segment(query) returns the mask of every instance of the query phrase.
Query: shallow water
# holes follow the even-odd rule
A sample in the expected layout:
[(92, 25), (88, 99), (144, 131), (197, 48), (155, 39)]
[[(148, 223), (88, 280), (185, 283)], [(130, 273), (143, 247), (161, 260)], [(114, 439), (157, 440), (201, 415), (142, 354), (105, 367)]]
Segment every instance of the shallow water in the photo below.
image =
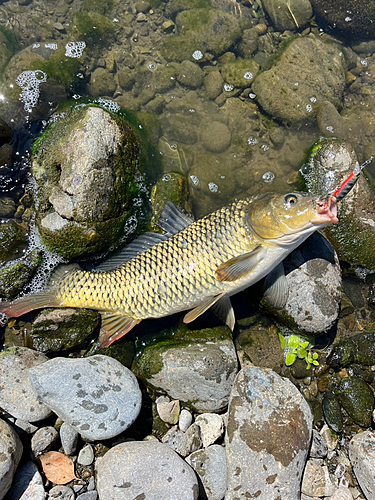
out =
[[(208, 42), (196, 43), (196, 49), (187, 60), (196, 66), (186, 68), (190, 74), (184, 74), (186, 60), (182, 63), (166, 53), (165, 41), (176, 38), (184, 30), (178, 24), (178, 14), (183, 8), (209, 6), (204, 2), (188, 2), (183, 6), (178, 2), (95, 2), (72, 0), (18, 2), (11, 0), (0, 4), (0, 27), (6, 52), (2, 61), (2, 82), (0, 86), (0, 115), (12, 128), (16, 154), (10, 165), (7, 161), (0, 166), (2, 194), (13, 196), (17, 201), (23, 194), (22, 187), (27, 180), (28, 153), (32, 142), (63, 100), (71, 99), (78, 105), (86, 99), (105, 99), (105, 105), (115, 110), (118, 105), (134, 112), (139, 123), (151, 122), (150, 117), (156, 116), (152, 126), (145, 127), (149, 142), (155, 146), (156, 156), (149, 155), (145, 168), (150, 182), (161, 161), (162, 173), (178, 170), (187, 176), (195, 216), (201, 216), (235, 199), (265, 191), (286, 191), (299, 188), (298, 170), (306, 159), (308, 150), (323, 133), (314, 116), (291, 123), (265, 113), (252, 89), (252, 72), (246, 71), (243, 78), (249, 78), (249, 86), (236, 87), (223, 79), (222, 87), (214, 99), (206, 81), (207, 76), (215, 72), (226, 76), (225, 65), (245, 59), (240, 37), (232, 46), (226, 39), (228, 48), (216, 54), (204, 49)], [(351, 53), (353, 60), (345, 88), (337, 108), (349, 128), (348, 137), (361, 162), (372, 153), (372, 102), (374, 95), (375, 58), (370, 49), (366, 52)], [(295, 36), (302, 37), (314, 36), (334, 42), (342, 49), (358, 42), (335, 37), (313, 19), (302, 26), (291, 30), (281, 30), (274, 26), (258, 2), (238, 2), (227, 0), (214, 3), (216, 7), (234, 18), (244, 38), (244, 30), (257, 30), (257, 46), (247, 58), (256, 61), (261, 70), (270, 67), (269, 58), (276, 55), (283, 41)], [(315, 115), (316, 98), (312, 95), (308, 104)]]

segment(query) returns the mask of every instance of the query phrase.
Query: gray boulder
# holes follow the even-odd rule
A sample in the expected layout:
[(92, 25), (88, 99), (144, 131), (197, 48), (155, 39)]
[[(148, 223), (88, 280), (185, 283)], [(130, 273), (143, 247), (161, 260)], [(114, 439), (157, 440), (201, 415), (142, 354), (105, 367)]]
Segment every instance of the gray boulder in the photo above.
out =
[(234, 500), (241, 497), (255, 497), (259, 500), (275, 500), (281, 498), (296, 500), (300, 498), (300, 489), (303, 470), (307, 458), (312, 432), (312, 416), (309, 406), (301, 394), (290, 381), (281, 377), (269, 369), (246, 366), (239, 372), (233, 387), (228, 412), (228, 420), (225, 440), (228, 471), (227, 475), (228, 487), (225, 500)]
[(336, 45), (324, 43), (313, 36), (309, 36), (295, 39), (284, 49), (274, 66), (258, 75), (252, 86), (252, 90), (256, 94), (258, 102), (265, 112), (277, 119), (293, 122), (308, 118), (314, 117), (318, 106), (323, 100), (328, 100), (337, 107), (341, 103), (345, 82), (344, 57)]
[(367, 499), (374, 498), (375, 494), (375, 435), (373, 431), (367, 430), (354, 436), (349, 443), (349, 456), (354, 472), (362, 491)]
[(163, 338), (146, 346), (143, 351), (136, 359), (134, 368), (138, 376), (152, 389), (165, 392), (172, 399), (176, 399), (189, 405), (197, 412), (213, 412), (222, 410), (227, 406), (232, 385), (237, 373), (237, 360), (235, 348), (228, 327), (219, 327), (191, 332), (186, 327), (177, 332), (168, 339)]
[(0, 500), (4, 498), (12, 483), (13, 477), (21, 457), (23, 449), (22, 444), (18, 436), (10, 425), (5, 422), (4, 420), (0, 419), (0, 458), (1, 456), (0, 465)]
[(116, 115), (98, 107), (89, 106), (75, 109), (55, 123), (49, 126), (33, 148), (32, 159), (32, 173), (37, 185), (35, 204), (37, 208), (36, 224), (43, 242), (48, 248), (68, 259), (100, 252), (119, 242), (125, 222), (131, 214), (133, 199), (137, 194), (138, 190), (135, 177), (137, 173), (138, 145), (135, 135), (125, 121)]
[(116, 360), (103, 355), (96, 355), (89, 358), (79, 359), (55, 358), (42, 365), (29, 369), (29, 376), (33, 387), (39, 398), (61, 418), (69, 424), (87, 440), (93, 440), (108, 439), (121, 433), (133, 423), (139, 414), (142, 399), (141, 392), (135, 377), (129, 370)]
[(197, 500), (199, 491), (197, 478), (191, 467), (176, 453), (166, 445), (155, 442), (141, 442), (133, 441), (119, 444), (107, 452), (97, 463), (97, 488), (100, 498), (108, 500), (131, 500), (137, 498), (151, 500), (174, 500), (178, 498), (186, 500)]
[(314, 233), (310, 238), (290, 254), (283, 262), (288, 286), (288, 296), (286, 305), (278, 311), (263, 300), (263, 308), (272, 314), (278, 323), (286, 326), (297, 334), (305, 334), (309, 336), (318, 336), (329, 330), (335, 323), (338, 318), (342, 284), (341, 273), (338, 257), (328, 241), (318, 233)]
[(0, 356), (0, 378), (1, 382), (0, 399), (0, 407), (9, 413), (14, 417), (30, 422), (35, 422), (43, 419), (47, 417), (52, 413), (50, 409), (42, 403), (37, 400), (37, 396), (31, 385), (28, 374), (28, 369), (43, 364), (49, 360), (46, 356), (31, 349), (21, 347), (17, 348), (11, 348), (2, 352)]

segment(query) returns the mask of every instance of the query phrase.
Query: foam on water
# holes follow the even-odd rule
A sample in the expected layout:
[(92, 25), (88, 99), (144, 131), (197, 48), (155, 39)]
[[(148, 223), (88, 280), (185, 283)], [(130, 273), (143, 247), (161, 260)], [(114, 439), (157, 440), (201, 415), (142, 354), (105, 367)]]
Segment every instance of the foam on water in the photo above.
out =
[(31, 112), (32, 108), (37, 104), (39, 97), (40, 92), (39, 87), (40, 84), (47, 81), (47, 74), (40, 70), (29, 70), (23, 72), (18, 75), (15, 81), (18, 86), (22, 88), (20, 95), (20, 99), (24, 104), (24, 108), (26, 112)]

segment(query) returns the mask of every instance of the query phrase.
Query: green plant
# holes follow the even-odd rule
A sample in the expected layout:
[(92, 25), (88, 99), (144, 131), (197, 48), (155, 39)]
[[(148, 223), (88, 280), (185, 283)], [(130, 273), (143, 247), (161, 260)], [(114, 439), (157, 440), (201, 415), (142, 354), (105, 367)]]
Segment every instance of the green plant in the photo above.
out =
[(312, 364), (316, 366), (319, 365), (318, 359), (318, 355), (316, 352), (312, 353), (311, 349), (314, 345), (304, 338), (294, 334), (287, 337), (285, 337), (279, 332), (279, 337), (280, 345), (281, 349), (285, 351), (285, 364), (290, 367), (295, 361), (297, 357), (306, 361), (307, 365), (306, 369), (309, 369)]

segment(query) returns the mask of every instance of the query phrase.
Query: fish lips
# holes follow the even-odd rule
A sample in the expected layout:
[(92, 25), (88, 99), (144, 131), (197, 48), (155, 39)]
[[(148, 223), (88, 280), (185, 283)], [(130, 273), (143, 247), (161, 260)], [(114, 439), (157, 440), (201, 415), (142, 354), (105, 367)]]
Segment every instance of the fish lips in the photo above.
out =
[(330, 224), (338, 223), (337, 212), (337, 208), (336, 197), (331, 196), (326, 199), (318, 199), (316, 203), (316, 211), (318, 215), (317, 219), (310, 221), (314, 224), (320, 224), (323, 222)]

